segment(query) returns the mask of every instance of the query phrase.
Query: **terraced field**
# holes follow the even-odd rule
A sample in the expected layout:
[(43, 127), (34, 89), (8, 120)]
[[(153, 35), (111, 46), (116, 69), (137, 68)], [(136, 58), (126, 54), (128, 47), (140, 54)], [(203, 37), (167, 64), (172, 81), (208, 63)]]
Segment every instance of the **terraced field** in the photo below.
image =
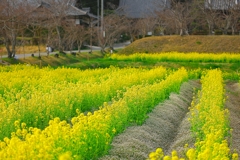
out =
[[(55, 69), (48, 67), (42, 69), (32, 66), (21, 65), (0, 67), (0, 123), (1, 127), (0, 134), (0, 159), (104, 159), (180, 159), (228, 159), (237, 160), (239, 152), (239, 126), (240, 110), (239, 103), (240, 97), (239, 72), (224, 73), (219, 69), (201, 70), (203, 69), (189, 70), (182, 68), (175, 70), (162, 67), (155, 67), (150, 69), (140, 68), (124, 68), (112, 67), (103, 69), (85, 70), (62, 68)], [(227, 57), (208, 57), (212, 61), (220, 61), (228, 64), (228, 60), (238, 62), (238, 57), (231, 56)], [(195, 56), (195, 61), (199, 60), (196, 54), (191, 54), (186, 60)], [(141, 56), (142, 60), (147, 59)]]

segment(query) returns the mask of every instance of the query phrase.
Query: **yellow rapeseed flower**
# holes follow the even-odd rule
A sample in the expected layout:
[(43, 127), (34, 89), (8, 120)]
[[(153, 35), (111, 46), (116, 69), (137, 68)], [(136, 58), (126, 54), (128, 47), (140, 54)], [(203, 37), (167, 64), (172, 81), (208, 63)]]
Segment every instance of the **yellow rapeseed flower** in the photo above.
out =
[(169, 156), (164, 156), (163, 160), (171, 160), (171, 157)]
[(60, 155), (58, 159), (59, 160), (72, 160), (73, 159), (71, 155), (71, 152), (67, 152), (65, 153)]
[(238, 153), (233, 153), (232, 156), (232, 160), (238, 160), (238, 156), (239, 158)]
[(149, 159), (152, 160), (157, 158), (157, 156), (155, 152), (151, 152), (149, 155)]
[(187, 154), (188, 159), (191, 160), (195, 160), (195, 150), (192, 148), (188, 150), (186, 156)]

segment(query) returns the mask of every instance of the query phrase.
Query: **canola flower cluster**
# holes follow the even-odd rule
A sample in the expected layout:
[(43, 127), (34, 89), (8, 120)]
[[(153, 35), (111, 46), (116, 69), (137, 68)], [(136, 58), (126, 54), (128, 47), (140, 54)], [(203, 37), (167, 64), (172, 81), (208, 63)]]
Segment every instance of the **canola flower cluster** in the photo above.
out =
[[(137, 53), (129, 55), (125, 55), (121, 54), (122, 55), (116, 54), (112, 54), (108, 57), (109, 59), (118, 60), (136, 61), (140, 61), (163, 62), (208, 62), (229, 63), (239, 63), (240, 61), (240, 54), (228, 53), (218, 53), (220, 54), (212, 53), (202, 53), (192, 52), (188, 53), (176, 52), (162, 52), (160, 53)], [(236, 71), (238, 72), (223, 72), (223, 76), (224, 80), (227, 79), (236, 80), (240, 80), (240, 72)], [(192, 79), (200, 79), (201, 75), (205, 73), (205, 71), (201, 69), (195, 69), (189, 71), (189, 78)]]
[(175, 52), (165, 52), (161, 53), (137, 53), (129, 55), (125, 55), (113, 54), (109, 57), (110, 59), (119, 60), (123, 60), (142, 61), (158, 61), (162, 62), (162, 61), (181, 62), (222, 62), (226, 63), (233, 62), (235, 63), (240, 62), (240, 56), (239, 54), (227, 53), (216, 54), (212, 53), (201, 53), (193, 52), (189, 53)]
[(154, 106), (168, 97), (171, 92), (178, 92), (182, 83), (188, 80), (188, 72), (183, 68), (182, 68), (170, 74), (164, 79), (151, 84), (147, 83), (136, 85), (126, 88), (126, 91), (118, 98), (110, 103), (105, 102), (98, 110), (84, 114), (78, 111), (78, 116), (72, 118), (70, 123), (64, 120), (62, 121), (57, 117), (49, 121), (49, 126), (48, 126), (42, 130), (35, 127), (27, 127), (25, 123), (15, 122), (15, 127), (18, 128), (16, 132), (12, 132), (11, 138), (4, 138), (4, 140), (0, 142), (0, 159), (67, 159), (96, 159), (102, 155), (106, 154), (109, 149), (112, 138), (117, 134), (122, 132), (125, 128), (133, 123), (141, 124), (146, 118), (146, 113), (150, 112)]
[(149, 156), (148, 160), (184, 160), (184, 158), (179, 158), (178, 154), (176, 150), (174, 150), (171, 152), (171, 156), (168, 155), (164, 155), (164, 153), (162, 149), (161, 148), (157, 148), (155, 152), (151, 152), (149, 155)]
[(236, 152), (231, 155), (229, 147), (229, 143), (228, 141), (231, 137), (231, 131), (229, 123), (229, 111), (224, 108), (225, 104), (225, 94), (223, 78), (221, 70), (214, 69), (216, 70), (209, 70), (205, 76), (203, 76), (201, 80), (202, 84), (202, 88), (199, 94), (199, 102), (194, 102), (193, 100), (192, 106), (190, 110), (191, 116), (190, 120), (193, 134), (196, 134), (196, 138), (195, 149), (190, 149), (186, 152), (189, 159), (196, 159), (200, 160), (211, 159), (231, 159), (238, 160)]
[(198, 101), (194, 98), (195, 99), (192, 103), (190, 109), (191, 118), (189, 119), (191, 123), (191, 130), (195, 135), (196, 139), (195, 146), (197, 148), (188, 148), (186, 143), (185, 150), (186, 148), (186, 157), (182, 158), (179, 158), (176, 151), (172, 151), (172, 156), (165, 156), (161, 148), (156, 149), (156, 151), (149, 153), (149, 160), (172, 160), (176, 159), (201, 160), (211, 159), (212, 160), (217, 160), (221, 159), (228, 160), (226, 159), (238, 160), (238, 154), (236, 153), (231, 154), (230, 152), (228, 140), (231, 138), (231, 131), (228, 118), (229, 114), (228, 110), (224, 108), (225, 101), (224, 92), (225, 94), (223, 79), (221, 70), (210, 70), (201, 78), (202, 88), (198, 96)]
[(0, 138), (2, 141), (4, 137), (9, 137), (16, 127), (13, 125), (15, 121), (24, 122), (27, 126), (36, 127), (43, 129), (53, 118), (58, 117), (62, 120), (68, 120), (77, 115), (76, 110), (77, 108), (79, 113), (96, 109), (104, 103), (110, 101), (116, 97), (120, 98), (127, 87), (142, 84), (151, 84), (157, 81), (160, 81), (172, 72), (165, 69), (167, 68), (159, 67), (151, 69), (142, 69), (126, 68), (122, 69), (114, 67), (104, 69), (86, 70), (83, 71), (76, 69), (63, 68), (53, 69), (49, 67), (41, 69), (31, 66), (16, 65), (18, 66), (0, 67), (0, 72), (1, 76), (0, 83)]

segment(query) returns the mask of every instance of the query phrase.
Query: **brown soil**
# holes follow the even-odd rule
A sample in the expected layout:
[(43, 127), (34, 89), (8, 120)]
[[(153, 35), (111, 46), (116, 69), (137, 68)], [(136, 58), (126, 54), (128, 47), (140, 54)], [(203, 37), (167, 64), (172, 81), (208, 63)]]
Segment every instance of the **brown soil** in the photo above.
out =
[(227, 82), (226, 85), (226, 94), (228, 98), (227, 98), (226, 102), (226, 106), (228, 109), (230, 113), (230, 125), (233, 130), (232, 133), (232, 139), (230, 143), (230, 147), (232, 152), (237, 152), (239, 156), (240, 154), (240, 87), (239, 83), (231, 82)]

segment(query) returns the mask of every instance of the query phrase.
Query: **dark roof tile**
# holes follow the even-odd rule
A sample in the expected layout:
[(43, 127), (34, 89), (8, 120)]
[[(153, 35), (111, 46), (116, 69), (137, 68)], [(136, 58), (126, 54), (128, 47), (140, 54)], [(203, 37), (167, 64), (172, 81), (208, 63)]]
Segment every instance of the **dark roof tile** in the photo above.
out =
[(117, 14), (124, 15), (130, 18), (137, 18), (152, 17), (156, 16), (156, 11), (160, 11), (164, 9), (165, 8), (170, 6), (170, 4), (169, 0), (120, 0), (119, 6), (116, 11)]

